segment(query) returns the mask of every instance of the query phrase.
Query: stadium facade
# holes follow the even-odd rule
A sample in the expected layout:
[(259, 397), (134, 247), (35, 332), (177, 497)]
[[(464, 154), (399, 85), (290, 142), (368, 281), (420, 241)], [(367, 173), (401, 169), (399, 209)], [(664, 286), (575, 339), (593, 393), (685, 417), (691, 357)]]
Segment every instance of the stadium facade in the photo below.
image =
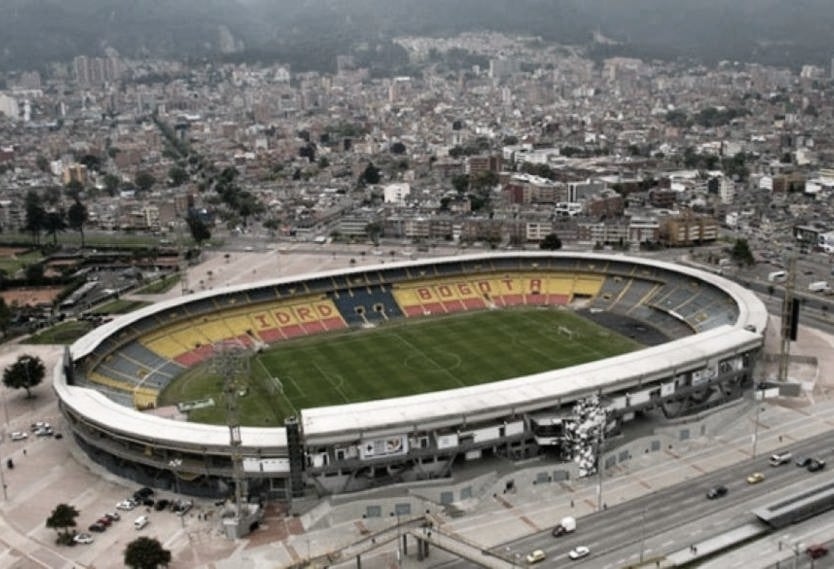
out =
[[(569, 459), (575, 442), (577, 403), (593, 397), (605, 412), (605, 435), (627, 433), (630, 425), (648, 413), (680, 418), (739, 398), (751, 387), (767, 324), (766, 306), (750, 291), (718, 275), (676, 264), (620, 255), (519, 252), (459, 256), (377, 265), (267, 281), (193, 294), (149, 306), (101, 326), (73, 344), (55, 370), (53, 383), (63, 414), (77, 444), (95, 461), (119, 476), (147, 484), (202, 496), (225, 496), (231, 491), (236, 457), (250, 494), (280, 499), (356, 491), (395, 483), (446, 477), (461, 463), (499, 456), (517, 460), (546, 452), (556, 461)], [(175, 419), (154, 408), (158, 392), (185, 370), (215, 357), (219, 347), (234, 342), (254, 351), (299, 336), (347, 328), (384, 325), (385, 321), (477, 310), (505, 309), (525, 305), (571, 309), (603, 325), (651, 344), (635, 352), (578, 366), (476, 386), (398, 398), (301, 410), (281, 428), (211, 426)]]

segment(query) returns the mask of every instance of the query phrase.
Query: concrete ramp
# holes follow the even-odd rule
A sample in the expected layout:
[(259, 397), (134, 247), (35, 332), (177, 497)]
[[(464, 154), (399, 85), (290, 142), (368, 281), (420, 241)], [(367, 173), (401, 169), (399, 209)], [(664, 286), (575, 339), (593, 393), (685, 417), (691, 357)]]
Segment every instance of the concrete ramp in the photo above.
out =
[(437, 548), (485, 568), (492, 569), (512, 569), (516, 566), (512, 562), (498, 556), (477, 544), (473, 543), (458, 536), (451, 535), (437, 530), (437, 528), (421, 528), (408, 532), (417, 542), (418, 551), (421, 547)]

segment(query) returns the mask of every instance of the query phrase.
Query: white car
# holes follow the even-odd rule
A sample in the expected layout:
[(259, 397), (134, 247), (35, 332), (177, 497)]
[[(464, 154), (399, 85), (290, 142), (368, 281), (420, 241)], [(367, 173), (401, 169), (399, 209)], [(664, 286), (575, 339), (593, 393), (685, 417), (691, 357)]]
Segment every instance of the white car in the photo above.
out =
[(73, 538), (73, 542), (81, 544), (90, 544), (94, 542), (93, 537), (89, 534), (83, 533), (79, 533), (81, 534), (76, 534)]
[(135, 508), (137, 504), (132, 500), (127, 499), (119, 502), (116, 504), (116, 508), (120, 510), (130, 511)]
[(26, 439), (28, 436), (28, 434), (24, 432), (16, 431), (9, 434), (12, 441), (20, 441)]
[(578, 546), (569, 552), (569, 557), (573, 560), (577, 560), (585, 557), (590, 554), (590, 549), (585, 546)]

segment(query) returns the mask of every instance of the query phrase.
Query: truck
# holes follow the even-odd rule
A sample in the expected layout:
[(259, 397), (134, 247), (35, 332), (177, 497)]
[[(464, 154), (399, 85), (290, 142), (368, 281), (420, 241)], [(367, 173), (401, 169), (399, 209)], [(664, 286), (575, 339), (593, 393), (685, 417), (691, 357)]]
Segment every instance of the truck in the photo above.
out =
[(562, 518), (559, 524), (555, 526), (552, 532), (552, 536), (557, 537), (562, 536), (562, 535), (574, 532), (576, 529), (576, 522), (575, 517), (567, 516)]
[(827, 281), (817, 281), (815, 282), (811, 282), (808, 286), (808, 290), (811, 292), (828, 292), (830, 289), (829, 285)]

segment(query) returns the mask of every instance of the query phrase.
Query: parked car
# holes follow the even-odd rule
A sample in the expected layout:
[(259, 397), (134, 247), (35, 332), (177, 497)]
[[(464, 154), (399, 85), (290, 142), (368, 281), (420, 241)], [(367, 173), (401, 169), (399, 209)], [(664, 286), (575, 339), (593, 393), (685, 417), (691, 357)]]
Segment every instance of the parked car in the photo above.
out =
[(88, 528), (88, 530), (92, 532), (96, 532), (100, 533), (105, 531), (107, 527), (99, 523), (92, 523)]
[(105, 517), (112, 521), (118, 521), (121, 519), (119, 514), (116, 512), (109, 512), (104, 515), (104, 517)]
[(24, 432), (19, 431), (15, 431), (10, 434), (11, 441), (18, 441), (26, 439), (28, 436), (28, 434)]
[(174, 505), (173, 510), (178, 516), (184, 516), (193, 506), (193, 502), (190, 500), (177, 500)]
[(715, 499), (720, 498), (726, 495), (728, 491), (727, 487), (722, 485), (718, 485), (709, 489), (706, 495), (708, 499)]
[(813, 559), (818, 559), (828, 554), (828, 549), (825, 545), (819, 544), (815, 544), (809, 546), (806, 550), (806, 554)]
[(53, 436), (54, 434), (54, 430), (50, 427), (43, 427), (35, 430), (34, 434), (36, 435), (34, 436), (40, 437)]
[(132, 510), (137, 506), (136, 502), (130, 499), (126, 499), (121, 501), (116, 504), (116, 508), (120, 510), (128, 511)]
[(95, 523), (108, 527), (112, 524), (112, 520), (111, 520), (105, 516), (100, 517)]
[(138, 502), (142, 502), (146, 498), (151, 496), (155, 493), (151, 488), (147, 487), (143, 487), (136, 491), (133, 495), (133, 499)]
[(134, 520), (134, 526), (136, 530), (140, 530), (147, 526), (149, 522), (149, 520), (148, 516), (144, 515), (143, 515)]
[(160, 511), (164, 510), (170, 506), (171, 505), (171, 501), (167, 499), (160, 499), (155, 502), (154, 508), (156, 511)]
[(93, 543), (94, 539), (90, 534), (84, 533), (80, 533), (73, 536), (73, 542), (81, 544), (89, 544)]
[(577, 560), (585, 557), (590, 554), (590, 549), (585, 546), (577, 546), (568, 553), (569, 557), (573, 560)]
[(762, 482), (765, 478), (764, 474), (760, 472), (756, 472), (749, 475), (746, 479), (747, 483), (753, 485), (751, 484), (756, 484)]

